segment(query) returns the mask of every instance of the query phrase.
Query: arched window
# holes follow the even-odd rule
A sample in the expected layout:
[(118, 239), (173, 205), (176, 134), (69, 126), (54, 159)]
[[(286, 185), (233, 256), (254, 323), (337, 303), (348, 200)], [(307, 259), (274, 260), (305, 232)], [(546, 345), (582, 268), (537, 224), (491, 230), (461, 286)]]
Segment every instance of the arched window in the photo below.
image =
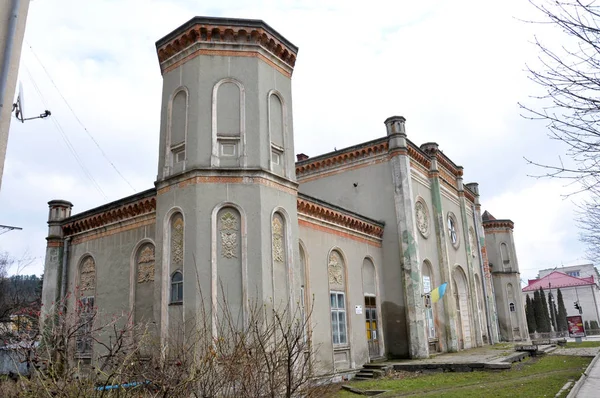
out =
[[(432, 276), (431, 265), (428, 260), (425, 260), (422, 265), (422, 271), (423, 293), (428, 296), (432, 289), (433, 291), (433, 286), (434, 281)], [(426, 300), (425, 315), (427, 334), (428, 338), (432, 339), (436, 338), (436, 333), (435, 326), (433, 309), (430, 300)]]
[(171, 105), (171, 109), (168, 140), (169, 139), (168, 148), (169, 146), (171, 160), (170, 167), (172, 168), (172, 172), (179, 172), (183, 170), (183, 163), (186, 158), (186, 154), (185, 147), (187, 131), (187, 117), (188, 97), (186, 89), (180, 89), (174, 96)]
[(176, 271), (171, 277), (171, 303), (179, 303), (183, 302), (183, 276), (180, 271)]
[(184, 221), (181, 213), (176, 213), (171, 217), (170, 226), (170, 236), (169, 243), (170, 247), (169, 268), (171, 273), (171, 290), (170, 303), (179, 303), (183, 302), (183, 280), (184, 258)]
[(87, 256), (80, 264), (79, 273), (79, 299), (77, 303), (77, 310), (79, 318), (79, 328), (76, 341), (77, 356), (86, 358), (91, 356), (93, 351), (92, 328), (96, 312), (95, 301), (96, 273), (95, 261), (91, 256)]
[(345, 345), (348, 343), (347, 334), (347, 324), (345, 298), (346, 283), (345, 282), (345, 264), (341, 255), (338, 251), (334, 250), (330, 254), (328, 264), (328, 271), (330, 294), (330, 304), (332, 328), (332, 338), (334, 346), (339, 345)]
[(511, 302), (509, 305), (510, 312), (515, 312), (515, 304)]
[(448, 232), (450, 240), (453, 246), (456, 248), (458, 247), (459, 243), (458, 225), (456, 219), (456, 218), (453, 213), (449, 213), (448, 216), (447, 220)]
[(277, 173), (282, 174), (285, 172), (285, 130), (284, 107), (281, 95), (272, 89), (268, 96), (268, 109), (271, 158), (271, 169)]
[(505, 267), (507, 267), (510, 262), (510, 259), (508, 247), (506, 243), (501, 243), (500, 248), (500, 250), (502, 261)]
[(211, 164), (216, 167), (221, 166), (243, 166), (243, 159), (245, 156), (245, 139), (244, 135), (245, 129), (245, 89), (242, 83), (232, 78), (225, 78), (216, 83), (213, 88), (212, 113), (212, 157)]

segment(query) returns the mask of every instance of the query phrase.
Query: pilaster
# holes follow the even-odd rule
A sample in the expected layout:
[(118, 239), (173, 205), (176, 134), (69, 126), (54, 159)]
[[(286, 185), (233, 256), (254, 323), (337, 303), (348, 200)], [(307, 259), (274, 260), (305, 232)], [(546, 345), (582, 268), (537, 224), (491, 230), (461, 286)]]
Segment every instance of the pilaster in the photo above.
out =
[(471, 241), (469, 235), (469, 229), (466, 206), (466, 202), (462, 174), (463, 176), (463, 168), (459, 165), (458, 172), (457, 183), (463, 236), (463, 240), (465, 244), (468, 274), (469, 292), (469, 301), (474, 322), (475, 330), (476, 346), (482, 346), (483, 342), (481, 330), (481, 315), (478, 310), (477, 301), (477, 296), (476, 291), (477, 287), (475, 283), (473, 258), (471, 254), (474, 248), (471, 248)]
[(446, 342), (446, 348), (448, 352), (454, 352), (458, 351), (458, 340), (456, 327), (457, 323), (457, 316), (456, 305), (451, 296), (454, 286), (451, 275), (446, 242), (446, 224), (442, 204), (439, 174), (437, 159), (438, 144), (434, 143), (426, 143), (420, 147), (430, 158), (431, 164), (429, 172), (429, 177), (431, 184), (432, 205), (434, 214), (434, 223), (438, 253), (439, 263), (439, 268), (441, 279), (439, 284), (448, 283), (446, 297), (440, 301), (444, 307), (445, 321), (444, 319)]
[(482, 277), (487, 315), (489, 337), (491, 345), (499, 342), (498, 316), (497, 316), (495, 295), (491, 272), (485, 242), (485, 234), (483, 226), (479, 191), (477, 183), (470, 183), (466, 185), (474, 194), (475, 198), (474, 211), (475, 231), (479, 248), (478, 252), (483, 275)]
[(394, 116), (386, 119), (385, 123), (389, 140), (389, 151), (391, 158), (392, 175), (394, 190), (394, 199), (398, 229), (402, 254), (401, 259), (406, 317), (408, 326), (409, 346), (409, 357), (415, 359), (428, 357), (428, 341), (426, 336), (424, 306), (424, 302), (422, 294), (422, 279), (421, 266), (419, 258), (416, 221), (414, 215), (414, 201), (411, 184), (410, 163), (406, 139), (405, 124), (406, 118), (399, 116)]

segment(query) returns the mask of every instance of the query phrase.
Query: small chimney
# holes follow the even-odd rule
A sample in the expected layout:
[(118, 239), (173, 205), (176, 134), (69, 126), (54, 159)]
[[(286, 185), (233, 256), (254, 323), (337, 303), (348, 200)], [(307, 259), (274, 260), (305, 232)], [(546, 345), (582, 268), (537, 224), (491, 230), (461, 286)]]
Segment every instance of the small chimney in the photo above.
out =
[(297, 159), (297, 161), (301, 161), (305, 160), (309, 158), (309, 156), (303, 153), (301, 153), (296, 155)]

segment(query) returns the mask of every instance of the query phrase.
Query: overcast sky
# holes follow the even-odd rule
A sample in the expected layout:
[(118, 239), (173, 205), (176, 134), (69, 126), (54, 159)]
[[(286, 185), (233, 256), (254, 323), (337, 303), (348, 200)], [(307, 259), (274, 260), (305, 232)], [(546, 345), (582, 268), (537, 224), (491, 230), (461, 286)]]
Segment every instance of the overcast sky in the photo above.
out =
[[(455, 163), (465, 167), (465, 182), (479, 182), (483, 208), (498, 218), (511, 218), (515, 223), (515, 238), (522, 279), (535, 278), (538, 269), (585, 262), (583, 245), (578, 242), (573, 200), (562, 198), (574, 188), (563, 186), (565, 182), (530, 178), (540, 171), (526, 164), (524, 156), (543, 162), (556, 162), (565, 148), (547, 138), (545, 124), (522, 119), (517, 102), (535, 103), (528, 98), (540, 90), (527, 79), (526, 64), (536, 65), (537, 50), (531, 43), (535, 34), (556, 44), (562, 37), (550, 28), (521, 22), (537, 18), (534, 9), (525, 1), (380, 1), (374, 2), (329, 0), (245, 1), (221, 0), (217, 2), (175, 0), (36, 0), (31, 2), (21, 61), (20, 79), (26, 95), (26, 117), (51, 109), (52, 118), (21, 123), (12, 121), (0, 200), (0, 223), (24, 228), (0, 235), (0, 248), (19, 258), (26, 252), (36, 260), (23, 272), (42, 274), (47, 230), (47, 201), (61, 198), (73, 202), (75, 213), (136, 193), (108, 162), (106, 156), (138, 193), (152, 187), (157, 175), (161, 80), (154, 42), (196, 15), (262, 19), (300, 48), (293, 76), (295, 151), (313, 156), (386, 135), (383, 120), (392, 115), (406, 116), (408, 138), (418, 145), (434, 140)], [(103, 155), (82, 126), (86, 128), (107, 155)], [(80, 160), (69, 151), (65, 136)]]

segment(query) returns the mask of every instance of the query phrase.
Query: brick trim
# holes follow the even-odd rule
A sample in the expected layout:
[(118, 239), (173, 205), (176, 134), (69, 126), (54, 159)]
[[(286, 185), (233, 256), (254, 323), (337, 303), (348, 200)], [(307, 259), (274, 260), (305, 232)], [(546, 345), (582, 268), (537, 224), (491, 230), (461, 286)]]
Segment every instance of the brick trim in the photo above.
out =
[(317, 221), (306, 218), (299, 218), (298, 223), (300, 227), (305, 227), (313, 229), (322, 232), (335, 235), (340, 237), (349, 239), (364, 243), (380, 248), (382, 247), (381, 241), (370, 239), (365, 238), (348, 232), (341, 231), (332, 227), (323, 225)]

